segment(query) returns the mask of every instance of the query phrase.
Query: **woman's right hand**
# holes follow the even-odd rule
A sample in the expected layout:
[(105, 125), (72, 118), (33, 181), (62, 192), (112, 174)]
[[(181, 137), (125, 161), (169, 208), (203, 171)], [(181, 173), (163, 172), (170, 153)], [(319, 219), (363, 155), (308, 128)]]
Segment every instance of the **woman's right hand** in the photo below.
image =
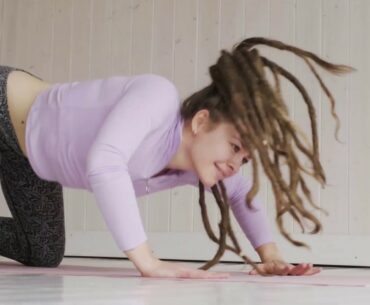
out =
[(229, 273), (220, 273), (210, 272), (203, 270), (190, 268), (184, 264), (163, 261), (158, 259), (155, 259), (149, 268), (144, 271), (141, 271), (141, 275), (144, 277), (182, 278), (203, 279), (224, 279), (229, 277)]
[(190, 268), (184, 264), (174, 263), (170, 262), (162, 261), (154, 256), (151, 251), (147, 242), (144, 242), (138, 246), (133, 249), (125, 251), (125, 253), (129, 259), (133, 262), (136, 268), (141, 274), (144, 277), (154, 277), (177, 278), (183, 278), (216, 279), (223, 279), (229, 277), (229, 273), (220, 273), (210, 272), (203, 270)]

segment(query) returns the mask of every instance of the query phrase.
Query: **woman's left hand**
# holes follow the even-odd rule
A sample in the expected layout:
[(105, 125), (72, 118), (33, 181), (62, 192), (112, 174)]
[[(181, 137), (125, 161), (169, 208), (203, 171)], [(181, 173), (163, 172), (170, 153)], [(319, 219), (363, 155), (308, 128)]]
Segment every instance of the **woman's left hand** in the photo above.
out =
[[(311, 264), (302, 263), (297, 265), (293, 265), (285, 262), (281, 260), (272, 260), (270, 261), (264, 262), (257, 265), (259, 269), (263, 274), (268, 275), (311, 275), (319, 273), (322, 269), (315, 267)], [(247, 274), (254, 275), (258, 274), (257, 270), (255, 268)]]

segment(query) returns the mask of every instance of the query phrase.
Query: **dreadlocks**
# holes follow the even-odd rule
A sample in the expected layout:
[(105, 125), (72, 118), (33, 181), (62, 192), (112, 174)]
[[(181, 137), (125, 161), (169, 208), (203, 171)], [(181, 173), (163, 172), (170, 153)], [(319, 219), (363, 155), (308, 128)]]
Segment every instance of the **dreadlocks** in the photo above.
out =
[[(259, 189), (258, 169), (261, 164), (271, 183), (276, 202), (276, 219), (280, 233), (294, 245), (309, 247), (304, 243), (293, 239), (283, 226), (282, 215), (288, 212), (299, 225), (304, 233), (303, 217), (315, 224), (311, 234), (318, 233), (322, 228), (320, 221), (304, 205), (303, 198), (298, 194), (299, 186), (312, 207), (328, 213), (313, 202), (311, 193), (302, 175), (304, 173), (310, 175), (324, 187), (326, 180), (324, 170), (320, 162), (315, 108), (309, 95), (299, 80), (287, 70), (261, 55), (254, 46), (263, 45), (291, 52), (303, 59), (316, 78), (330, 102), (332, 115), (336, 121), (335, 135), (337, 140), (340, 122), (335, 110), (335, 100), (314, 67), (313, 63), (334, 74), (341, 74), (355, 70), (349, 66), (332, 64), (307, 51), (283, 43), (279, 41), (258, 37), (254, 37), (245, 40), (234, 46), (230, 52), (221, 49), (221, 56), (209, 69), (212, 80), (211, 84), (185, 99), (181, 107), (181, 115), (186, 120), (190, 120), (200, 108), (209, 110), (212, 127), (220, 122), (231, 122), (240, 135), (243, 147), (250, 153), (253, 171), (253, 184), (245, 199), (248, 208), (252, 208), (252, 201)], [(229, 215), (229, 207), (225, 185), (222, 181), (215, 185), (211, 189), (220, 211), (221, 219), (219, 223), (219, 238), (214, 233), (210, 225), (205, 202), (204, 186), (199, 180), (199, 201), (204, 227), (210, 239), (220, 245), (214, 257), (199, 269), (207, 270), (218, 263), (226, 249), (240, 256), (245, 262), (250, 264), (261, 274), (255, 263), (245, 255), (241, 255), (241, 250), (231, 226)], [(302, 96), (307, 108), (311, 125), (312, 147), (305, 135), (290, 118), (288, 109), (282, 97), (280, 83), (281, 76), (290, 81)], [(311, 171), (302, 166), (294, 149), (294, 145), (306, 156), (312, 165)], [(283, 177), (280, 165), (282, 161), (289, 167), (289, 181)], [(266, 71), (270, 71), (275, 81), (272, 87), (267, 80)], [(233, 246), (226, 244), (227, 235), (232, 240)]]

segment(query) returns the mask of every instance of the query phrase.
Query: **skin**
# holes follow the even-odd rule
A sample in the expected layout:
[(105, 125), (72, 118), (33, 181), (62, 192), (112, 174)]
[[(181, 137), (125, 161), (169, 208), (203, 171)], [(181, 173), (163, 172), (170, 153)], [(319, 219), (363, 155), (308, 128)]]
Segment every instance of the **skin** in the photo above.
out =
[[(245, 160), (249, 159), (249, 153), (241, 146), (239, 134), (232, 124), (224, 122), (218, 123), (215, 127), (210, 129), (210, 119), (208, 110), (204, 109), (197, 112), (194, 116), (191, 121), (185, 122), (182, 134), (182, 140), (179, 149), (164, 170), (157, 175), (162, 174), (170, 169), (182, 170), (186, 171), (188, 170), (196, 172), (204, 185), (211, 187), (220, 180), (237, 173)], [(25, 130), (26, 122), (29, 111), (37, 96), (42, 91), (47, 89), (51, 84), (40, 80), (22, 71), (13, 71), (8, 75), (7, 86), (7, 94), (9, 114), (21, 149), (27, 158), (27, 153), (25, 143)], [(311, 275), (320, 272), (320, 269), (312, 266), (312, 264), (303, 264), (293, 265), (285, 262), (282, 257), (275, 243), (269, 243), (263, 245), (256, 249), (261, 259), (262, 263), (258, 265), (261, 272), (266, 274), (287, 275)], [(224, 172), (225, 176), (221, 177), (217, 166)], [(256, 270), (252, 270), (249, 274), (256, 274)]]
[(40, 80), (37, 78), (23, 71), (13, 71), (8, 74), (6, 92), (8, 104), (9, 115), (21, 149), (24, 155), (28, 158), (25, 142), (25, 131), (26, 123), (29, 111), (39, 93), (48, 88), (51, 84)]
[[(203, 184), (210, 187), (219, 181), (237, 173), (244, 162), (249, 159), (249, 153), (241, 146), (240, 137), (233, 124), (222, 122), (211, 128), (209, 113), (205, 108), (196, 113), (191, 121), (185, 122), (182, 134), (182, 141), (178, 150), (167, 166), (167, 168), (196, 172)], [(221, 170), (224, 175), (220, 175)]]
[[(185, 122), (182, 134), (182, 141), (178, 150), (166, 168), (189, 171), (188, 170), (196, 172), (203, 184), (210, 187), (217, 183), (220, 180), (238, 173), (240, 168), (250, 157), (249, 152), (242, 147), (239, 134), (233, 125), (227, 122), (222, 122), (211, 128), (209, 110), (203, 109), (197, 112), (190, 121)], [(321, 272), (320, 268), (315, 267), (311, 264), (307, 263), (303, 263), (296, 265), (290, 264), (284, 261), (280, 252), (275, 243), (270, 243), (260, 246), (256, 250), (261, 259), (261, 264), (258, 265), (259, 270), (265, 274), (278, 275), (311, 275)], [(226, 174), (224, 178), (220, 178), (217, 166)], [(249, 274), (258, 274), (254, 268)]]

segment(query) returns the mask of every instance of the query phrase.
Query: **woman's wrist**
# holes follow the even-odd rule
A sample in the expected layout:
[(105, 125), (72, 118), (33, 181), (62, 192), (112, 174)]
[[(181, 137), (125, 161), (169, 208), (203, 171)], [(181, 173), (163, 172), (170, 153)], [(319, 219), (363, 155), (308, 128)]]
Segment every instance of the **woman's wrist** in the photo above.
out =
[(146, 273), (148, 270), (152, 269), (154, 265), (158, 262), (159, 259), (154, 256), (147, 242), (144, 242), (144, 243), (131, 250), (125, 251), (125, 253), (130, 260), (135, 266), (142, 274)]
[(282, 256), (277, 247), (276, 243), (272, 242), (271, 243), (267, 243), (262, 245), (255, 249), (257, 252), (261, 260), (261, 262), (278, 261), (284, 261)]

